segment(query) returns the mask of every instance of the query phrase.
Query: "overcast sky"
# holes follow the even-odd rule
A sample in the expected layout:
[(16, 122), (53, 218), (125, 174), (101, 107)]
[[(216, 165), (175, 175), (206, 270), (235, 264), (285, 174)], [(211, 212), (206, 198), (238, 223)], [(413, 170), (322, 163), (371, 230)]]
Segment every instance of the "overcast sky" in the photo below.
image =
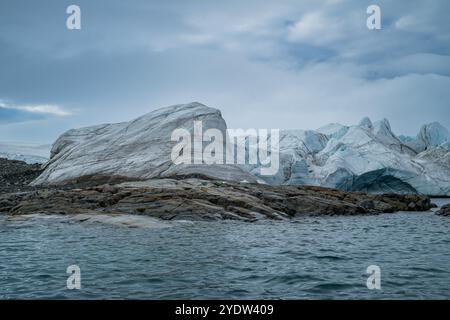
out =
[[(102, 123), (127, 121), (160, 107), (196, 101), (221, 109), (228, 126), (234, 128), (291, 128), (314, 129), (330, 122), (354, 124), (367, 115), (374, 120), (388, 117), (395, 132), (414, 135), (423, 123), (438, 121), (450, 129), (450, 0), (353, 0), (263, 0), (168, 0), (164, 1), (66, 0), (0, 0), (0, 141), (51, 142), (67, 129)], [(369, 31), (366, 26), (366, 9), (371, 3), (381, 6), (382, 30)], [(69, 31), (66, 27), (66, 7), (74, 3), (81, 7), (81, 30)]]

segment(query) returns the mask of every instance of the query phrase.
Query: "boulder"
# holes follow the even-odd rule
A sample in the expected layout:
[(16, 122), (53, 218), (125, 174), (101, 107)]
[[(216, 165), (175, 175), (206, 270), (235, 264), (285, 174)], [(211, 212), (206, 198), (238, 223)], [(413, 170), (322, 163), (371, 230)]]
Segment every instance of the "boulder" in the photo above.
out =
[(437, 212), (438, 215), (445, 216), (450, 216), (450, 204), (445, 204), (447, 205), (442, 206)]

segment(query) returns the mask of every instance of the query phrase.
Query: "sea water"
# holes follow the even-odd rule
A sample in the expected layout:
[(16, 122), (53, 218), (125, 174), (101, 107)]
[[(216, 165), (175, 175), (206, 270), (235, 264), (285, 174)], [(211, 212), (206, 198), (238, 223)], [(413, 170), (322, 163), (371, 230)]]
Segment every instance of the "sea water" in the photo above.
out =
[[(206, 222), (173, 222), (159, 223), (153, 219), (125, 217), (102, 219), (98, 217), (94, 219), (59, 216), (0, 217), (0, 299), (266, 299), (450, 299), (450, 218), (438, 216), (431, 212), (405, 212), (366, 216), (305, 217), (289, 221), (264, 221), (253, 223), (230, 221)], [(81, 289), (67, 289), (67, 266), (79, 265)], [(367, 266), (379, 266), (381, 288), (370, 290), (367, 286)], [(433, 200), (441, 205), (450, 199)]]

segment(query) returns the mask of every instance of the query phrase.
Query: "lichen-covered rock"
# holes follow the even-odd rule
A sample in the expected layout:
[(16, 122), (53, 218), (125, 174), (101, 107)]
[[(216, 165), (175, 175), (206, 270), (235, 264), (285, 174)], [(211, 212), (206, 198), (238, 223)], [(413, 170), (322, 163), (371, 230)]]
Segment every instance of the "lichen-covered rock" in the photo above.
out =
[(65, 190), (53, 189), (40, 190), (24, 193), (0, 195), (0, 212), (12, 215), (43, 214), (127, 214), (144, 215), (165, 220), (236, 220), (253, 221), (261, 219), (282, 220), (304, 215), (356, 215), (386, 213), (401, 211), (425, 211), (431, 208), (430, 200), (427, 196), (413, 195), (398, 195), (394, 194), (376, 195), (361, 193), (344, 192), (320, 187), (292, 186), (274, 186), (261, 184), (237, 183), (190, 178), (181, 180), (169, 179), (156, 179), (145, 181), (126, 182), (115, 185), (105, 185)]

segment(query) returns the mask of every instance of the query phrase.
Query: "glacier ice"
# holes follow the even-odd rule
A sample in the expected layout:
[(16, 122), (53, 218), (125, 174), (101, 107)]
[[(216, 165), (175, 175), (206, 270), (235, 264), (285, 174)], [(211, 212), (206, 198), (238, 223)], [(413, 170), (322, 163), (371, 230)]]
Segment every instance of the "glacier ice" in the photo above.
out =
[(0, 158), (4, 158), (12, 160), (18, 160), (23, 161), (29, 164), (40, 163), (44, 163), (48, 161), (50, 154), (51, 145), (27, 144), (22, 143), (6, 142), (0, 142)]
[[(364, 118), (356, 126), (346, 126), (334, 123), (317, 129), (315, 135), (313, 131), (308, 131), (308, 136), (300, 130), (293, 138), (292, 130), (282, 131), (280, 135), (285, 138), (280, 141), (280, 170), (276, 178), (266, 179), (268, 183), (287, 184), (306, 184), (336, 188), (349, 191), (387, 192), (406, 193), (415, 192), (431, 195), (450, 195), (450, 155), (448, 130), (437, 122), (423, 126), (417, 138), (397, 137), (392, 131), (389, 121), (385, 119), (373, 122), (368, 118)], [(415, 145), (420, 143), (424, 147), (419, 148)], [(253, 174), (257, 174), (257, 170), (253, 170)]]
[(107, 175), (137, 179), (196, 176), (207, 177), (212, 179), (269, 183), (270, 184), (316, 185), (351, 191), (386, 192), (408, 193), (415, 192), (430, 195), (450, 195), (450, 132), (438, 122), (424, 125), (417, 136), (413, 138), (395, 135), (387, 118), (373, 122), (368, 118), (362, 119), (359, 124), (349, 126), (333, 123), (315, 130), (280, 130), (280, 168), (274, 176), (259, 176), (260, 165), (174, 165), (170, 158), (172, 143), (170, 137), (175, 128), (184, 128), (191, 131), (194, 120), (202, 120), (205, 129), (212, 128), (218, 129), (225, 134), (227, 128), (219, 110), (197, 103), (191, 103), (163, 108), (149, 113), (132, 121), (71, 130), (62, 135), (53, 145), (50, 160), (46, 163), (44, 173), (35, 180), (33, 184), (56, 184), (86, 176)]
[(219, 110), (195, 102), (187, 104), (176, 105), (156, 110), (129, 122), (102, 125), (70, 130), (59, 137), (52, 147), (50, 160), (45, 164), (45, 170), (33, 183), (34, 185), (47, 184), (58, 184), (76, 180), (82, 177), (109, 176), (138, 180), (165, 177), (173, 177), (200, 176), (214, 179), (256, 182), (257, 178), (236, 165), (174, 165), (171, 159), (171, 152), (174, 144), (171, 140), (171, 135), (174, 130), (181, 128), (186, 129), (193, 134), (193, 125), (195, 120), (202, 120), (204, 131), (210, 128), (219, 129), (225, 136), (226, 124)]

